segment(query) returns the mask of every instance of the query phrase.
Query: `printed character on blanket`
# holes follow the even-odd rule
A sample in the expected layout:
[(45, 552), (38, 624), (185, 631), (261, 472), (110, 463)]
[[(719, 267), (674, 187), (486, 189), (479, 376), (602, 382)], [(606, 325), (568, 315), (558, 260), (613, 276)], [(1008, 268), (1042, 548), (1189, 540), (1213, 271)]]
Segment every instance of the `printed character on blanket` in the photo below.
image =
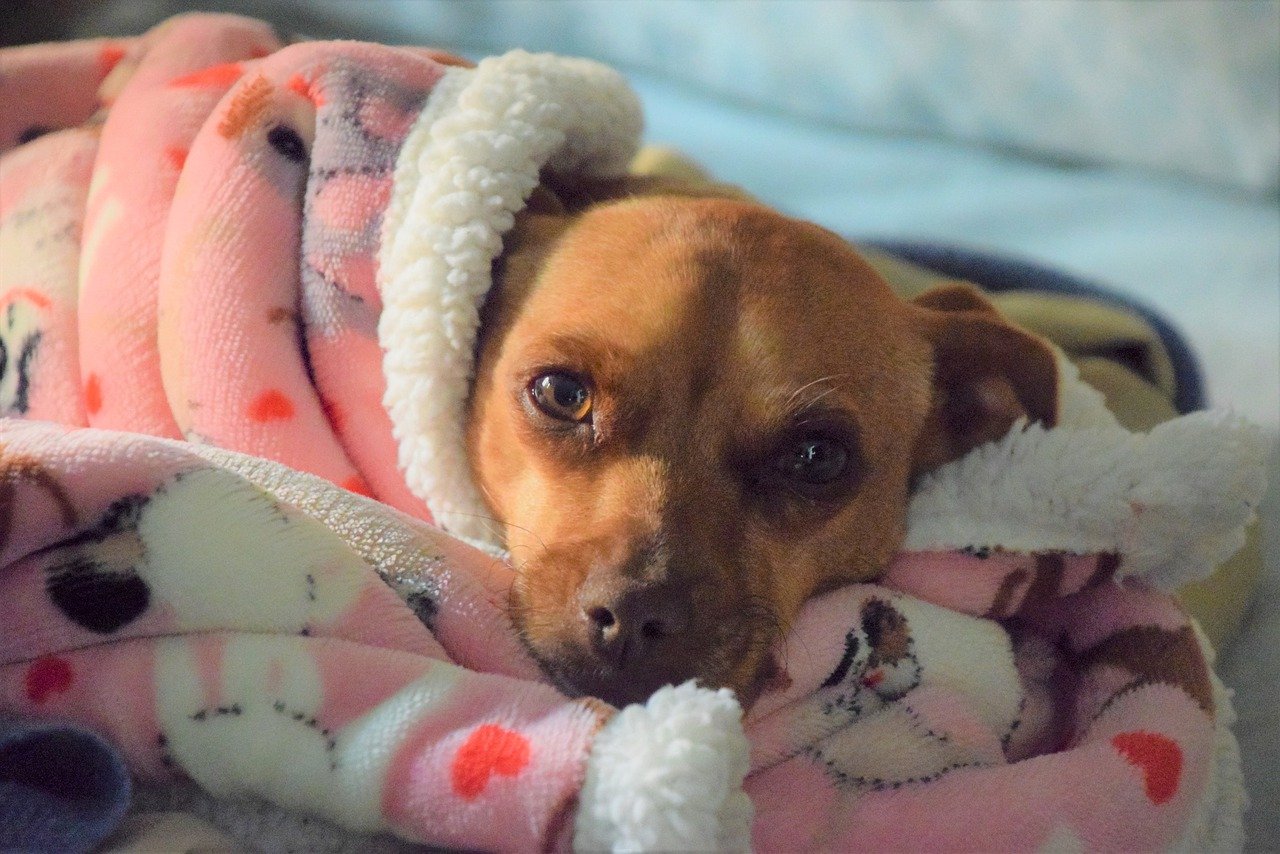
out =
[(107, 737), (144, 782), (191, 780), (214, 798), (253, 796), (357, 830), (463, 849), (1037, 849), (1240, 848), (1243, 796), (1228, 697), (1211, 670), (1212, 652), (1169, 591), (1210, 572), (1237, 549), (1263, 490), (1261, 437), (1233, 417), (1196, 412), (1137, 435), (1122, 428), (1061, 356), (1056, 427), (1026, 424), (924, 478), (911, 501), (906, 543), (877, 584), (849, 585), (808, 602), (778, 647), (783, 669), (745, 715), (731, 692), (681, 684), (622, 710), (552, 688), (525, 650), (504, 608), (512, 570), (489, 551), (429, 523), (464, 517), (471, 493), (461, 428), (478, 313), (503, 236), (544, 169), (607, 175), (626, 169), (641, 131), (637, 103), (617, 74), (589, 62), (515, 52), (466, 67), (435, 51), (350, 42), (283, 43), (264, 24), (224, 15), (177, 17), (139, 38), (11, 48), (0, 53), (0, 697), (0, 714), (73, 720)]

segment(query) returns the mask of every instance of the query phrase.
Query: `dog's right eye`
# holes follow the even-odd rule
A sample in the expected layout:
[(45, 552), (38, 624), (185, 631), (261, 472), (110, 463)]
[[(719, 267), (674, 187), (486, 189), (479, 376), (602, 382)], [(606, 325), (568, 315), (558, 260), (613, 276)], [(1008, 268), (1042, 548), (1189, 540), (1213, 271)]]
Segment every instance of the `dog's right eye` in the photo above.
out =
[(841, 442), (819, 435), (798, 438), (783, 448), (773, 461), (774, 468), (782, 477), (809, 485), (820, 486), (831, 483), (843, 475), (849, 463), (849, 452)]
[(590, 392), (584, 383), (573, 375), (560, 372), (549, 372), (536, 376), (530, 384), (528, 390), (529, 398), (540, 411), (552, 418), (565, 422), (584, 423), (590, 417), (592, 409), (592, 401)]
[(754, 459), (746, 473), (746, 483), (751, 494), (764, 498), (802, 498), (814, 503), (830, 505), (856, 490), (864, 475), (856, 428), (846, 416), (831, 413), (820, 423), (807, 423), (783, 434), (766, 454)]

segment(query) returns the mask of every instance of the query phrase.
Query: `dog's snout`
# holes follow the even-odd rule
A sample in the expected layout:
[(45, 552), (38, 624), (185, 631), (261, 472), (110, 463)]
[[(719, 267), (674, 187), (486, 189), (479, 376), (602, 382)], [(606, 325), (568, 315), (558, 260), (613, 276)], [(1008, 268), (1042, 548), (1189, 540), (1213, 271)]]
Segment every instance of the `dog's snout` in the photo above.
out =
[(692, 615), (692, 606), (686, 591), (679, 585), (668, 582), (641, 582), (606, 578), (590, 578), (581, 591), (582, 612), (592, 650), (617, 671), (627, 671), (653, 663), (650, 659), (663, 640), (679, 635), (688, 628)]

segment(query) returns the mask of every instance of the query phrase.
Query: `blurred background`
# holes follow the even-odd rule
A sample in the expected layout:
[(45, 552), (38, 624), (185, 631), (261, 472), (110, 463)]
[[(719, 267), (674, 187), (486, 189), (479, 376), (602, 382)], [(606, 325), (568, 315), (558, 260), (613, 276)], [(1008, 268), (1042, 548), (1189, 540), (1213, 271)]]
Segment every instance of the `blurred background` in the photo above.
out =
[[(494, 0), (214, 0), (196, 5), (163, 0), (4, 0), (3, 42), (139, 33), (174, 12), (197, 8), (240, 12), (269, 20), (286, 36), (363, 39), (451, 47), (475, 58), (516, 47), (595, 57), (626, 72), (646, 105), (648, 141), (674, 146), (723, 179), (786, 212), (818, 222), (851, 238), (940, 241), (1027, 258), (1102, 284), (1154, 308), (1183, 332), (1203, 366), (1210, 403), (1232, 407), (1280, 435), (1280, 0), (947, 0), (831, 2), (827, 0)], [(1272, 695), (1280, 683), (1280, 519), (1272, 464), (1267, 575), (1240, 639), (1223, 653), (1223, 678), (1239, 692), (1240, 734), (1255, 805), (1249, 816), (1250, 838), (1258, 848), (1280, 848), (1280, 706)]]
[(1186, 333), (1207, 371), (1210, 397), (1280, 431), (1280, 4), (1275, 0), (1090, 0), (938, 0), (934, 2), (793, 0), (213, 0), (199, 4), (162, 0), (8, 0), (3, 39), (9, 42), (137, 33), (176, 11), (197, 8), (237, 11), (270, 20), (285, 35), (356, 38), (453, 47), (476, 58), (515, 47), (590, 56), (626, 71), (646, 103), (649, 140), (678, 147), (725, 181), (740, 185), (774, 206), (853, 237), (940, 240), (1024, 256), (1114, 287), (1157, 308)]

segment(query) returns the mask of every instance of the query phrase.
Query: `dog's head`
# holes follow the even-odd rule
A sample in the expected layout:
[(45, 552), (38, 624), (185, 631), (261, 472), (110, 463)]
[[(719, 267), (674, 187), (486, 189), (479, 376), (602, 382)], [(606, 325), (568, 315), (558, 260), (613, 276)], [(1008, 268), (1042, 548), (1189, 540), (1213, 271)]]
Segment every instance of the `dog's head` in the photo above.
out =
[(528, 214), (510, 238), (485, 313), (468, 424), (468, 446), (476, 479), (504, 534), (519, 576), (511, 594), (514, 618), (533, 651), (562, 686), (620, 703), (644, 699), (659, 686), (691, 678), (735, 688), (750, 701), (770, 663), (765, 654), (807, 598), (828, 588), (877, 576), (900, 543), (912, 478), (1002, 434), (1020, 417), (1053, 421), (1057, 372), (1044, 343), (1007, 325), (975, 290), (956, 285), (905, 303), (845, 241), (830, 232), (742, 201), (648, 196), (590, 206), (583, 213)]

